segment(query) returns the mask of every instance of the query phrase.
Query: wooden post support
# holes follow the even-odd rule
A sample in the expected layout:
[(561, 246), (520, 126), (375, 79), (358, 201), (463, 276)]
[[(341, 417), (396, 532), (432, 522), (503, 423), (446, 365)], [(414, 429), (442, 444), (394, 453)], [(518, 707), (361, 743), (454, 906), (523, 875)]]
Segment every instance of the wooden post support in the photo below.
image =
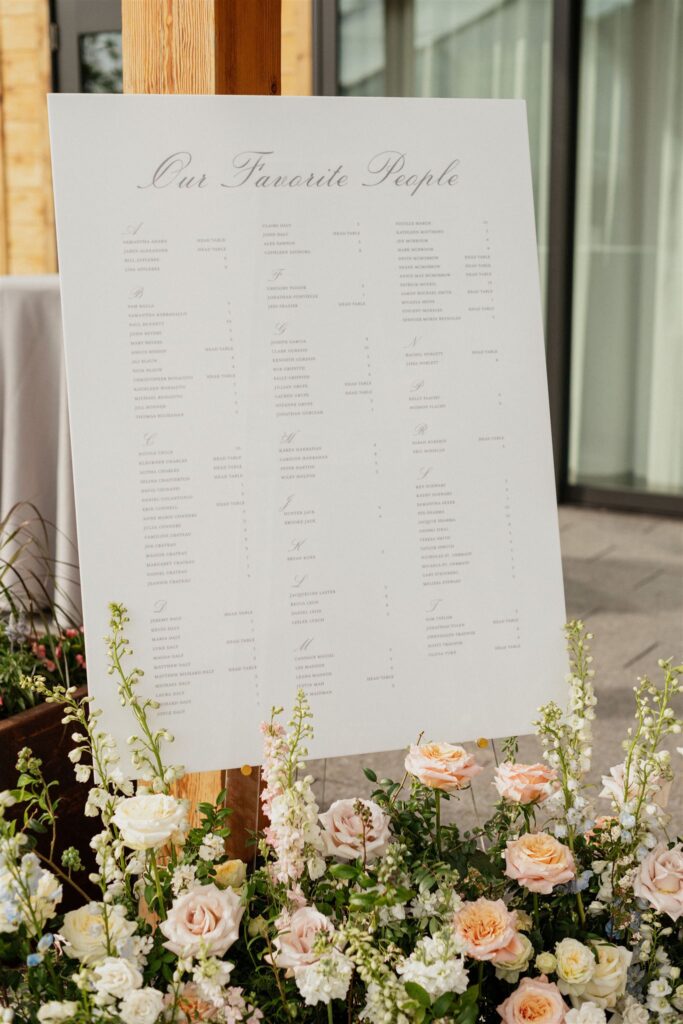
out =
[[(204, 94), (280, 94), (281, 0), (122, 0), (123, 86), (127, 93)], [(222, 787), (228, 786), (228, 804), (234, 809), (230, 824), (232, 833), (228, 845), (230, 855), (249, 861), (254, 857), (254, 847), (248, 845), (249, 834), (260, 827), (260, 772), (258, 767), (246, 766), (242, 769), (188, 775), (178, 784), (176, 793), (189, 799), (194, 807), (201, 801), (213, 801)]]

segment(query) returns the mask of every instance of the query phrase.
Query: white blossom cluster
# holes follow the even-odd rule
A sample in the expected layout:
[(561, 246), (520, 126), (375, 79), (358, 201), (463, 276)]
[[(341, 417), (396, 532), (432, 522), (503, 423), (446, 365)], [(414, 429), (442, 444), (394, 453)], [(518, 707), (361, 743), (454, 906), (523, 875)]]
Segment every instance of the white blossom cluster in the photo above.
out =
[(444, 929), (433, 936), (426, 936), (420, 939), (411, 955), (397, 965), (397, 972), (405, 982), (416, 982), (434, 999), (447, 992), (462, 993), (468, 988), (468, 974), (462, 953), (452, 929)]

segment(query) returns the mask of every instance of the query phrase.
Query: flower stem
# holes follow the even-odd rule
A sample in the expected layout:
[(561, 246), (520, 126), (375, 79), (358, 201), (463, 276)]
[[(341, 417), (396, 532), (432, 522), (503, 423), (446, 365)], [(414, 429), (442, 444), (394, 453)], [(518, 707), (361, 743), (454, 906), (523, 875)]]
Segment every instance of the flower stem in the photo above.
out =
[(333, 1024), (333, 1019), (332, 1004), (331, 999), (327, 1004), (327, 1012), (328, 1024)]
[(540, 932), (540, 919), (539, 902), (538, 895), (535, 891), (533, 894), (533, 904), (534, 918), (536, 926)]
[(149, 850), (149, 860), (152, 870), (156, 890), (159, 916), (162, 920), (166, 920), (166, 915), (160, 879), (154, 850)]
[(435, 821), (436, 843), (436, 849), (438, 857), (441, 858), (442, 853), (441, 844), (441, 790), (434, 788), (435, 810)]

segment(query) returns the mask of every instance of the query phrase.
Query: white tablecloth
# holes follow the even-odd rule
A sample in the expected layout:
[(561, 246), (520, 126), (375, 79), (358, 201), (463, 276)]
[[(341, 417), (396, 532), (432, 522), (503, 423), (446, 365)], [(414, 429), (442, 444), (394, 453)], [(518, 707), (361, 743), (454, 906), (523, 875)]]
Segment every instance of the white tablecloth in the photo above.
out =
[[(40, 559), (34, 559), (30, 568), (72, 619), (81, 616), (77, 564), (76, 529), (67, 400), (63, 353), (59, 282), (58, 275), (37, 277), (0, 277), (0, 517), (4, 517), (16, 503), (32, 503), (50, 525), (48, 543), (50, 556), (55, 562), (56, 586)], [(25, 505), (17, 514), (16, 521), (31, 519), (34, 513)], [(41, 598), (41, 585), (35, 579), (32, 586), (36, 599)], [(9, 552), (0, 550), (0, 559), (5, 559)]]

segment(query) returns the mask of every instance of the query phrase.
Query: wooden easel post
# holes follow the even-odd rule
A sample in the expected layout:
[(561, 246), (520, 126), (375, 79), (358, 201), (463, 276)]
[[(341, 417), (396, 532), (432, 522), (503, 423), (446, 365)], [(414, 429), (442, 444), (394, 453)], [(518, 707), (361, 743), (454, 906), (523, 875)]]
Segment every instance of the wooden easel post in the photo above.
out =
[[(126, 93), (201, 94), (279, 94), (281, 66), (281, 0), (122, 0), (123, 86)], [(248, 834), (260, 826), (259, 785), (260, 773), (257, 767), (246, 766), (237, 770), (190, 774), (178, 784), (177, 792), (190, 800), (193, 807), (202, 801), (213, 801), (222, 787), (227, 786), (229, 804), (233, 810), (230, 824), (232, 832), (228, 845), (230, 854), (248, 861), (253, 855), (253, 847), (247, 847)]]

